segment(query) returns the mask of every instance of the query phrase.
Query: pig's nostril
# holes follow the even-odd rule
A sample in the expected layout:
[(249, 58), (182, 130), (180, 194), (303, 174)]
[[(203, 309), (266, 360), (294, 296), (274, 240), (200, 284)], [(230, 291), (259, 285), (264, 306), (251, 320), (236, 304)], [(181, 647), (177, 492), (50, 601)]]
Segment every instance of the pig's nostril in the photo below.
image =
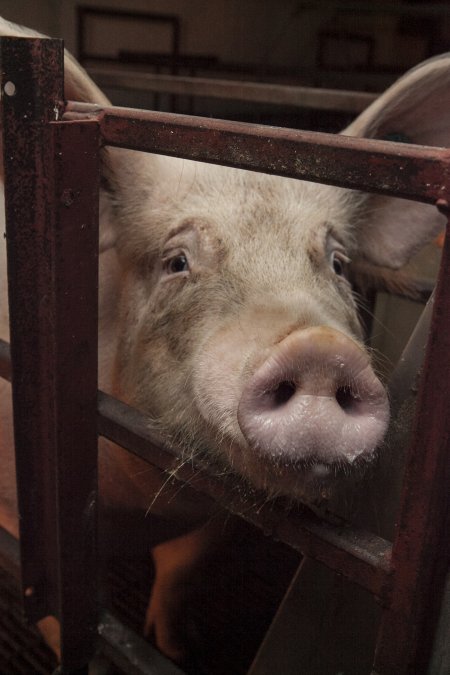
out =
[(274, 407), (281, 407), (289, 401), (296, 391), (296, 387), (295, 383), (288, 381), (282, 381), (275, 390), (272, 391), (272, 399)]
[(354, 406), (356, 399), (349, 386), (342, 386), (337, 389), (335, 396), (336, 400), (340, 407), (344, 410), (349, 410)]

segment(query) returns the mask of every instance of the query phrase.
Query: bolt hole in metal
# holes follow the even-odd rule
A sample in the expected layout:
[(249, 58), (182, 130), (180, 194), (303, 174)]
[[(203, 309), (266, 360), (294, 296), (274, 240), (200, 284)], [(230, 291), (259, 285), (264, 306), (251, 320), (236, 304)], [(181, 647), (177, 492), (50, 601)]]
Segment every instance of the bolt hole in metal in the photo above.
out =
[(10, 97), (14, 96), (16, 93), (16, 88), (15, 84), (11, 81), (7, 81), (4, 86), (4, 94)]

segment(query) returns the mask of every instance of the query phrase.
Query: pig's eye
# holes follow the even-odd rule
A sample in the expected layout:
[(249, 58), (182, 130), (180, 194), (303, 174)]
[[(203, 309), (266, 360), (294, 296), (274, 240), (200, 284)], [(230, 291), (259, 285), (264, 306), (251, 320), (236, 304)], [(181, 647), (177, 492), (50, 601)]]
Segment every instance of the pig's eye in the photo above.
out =
[(346, 277), (346, 266), (350, 261), (348, 257), (344, 253), (340, 251), (333, 251), (330, 256), (330, 263), (333, 270), (337, 276), (341, 276)]
[(186, 255), (182, 253), (180, 253), (164, 261), (164, 266), (167, 274), (177, 274), (183, 272), (189, 271), (189, 264)]

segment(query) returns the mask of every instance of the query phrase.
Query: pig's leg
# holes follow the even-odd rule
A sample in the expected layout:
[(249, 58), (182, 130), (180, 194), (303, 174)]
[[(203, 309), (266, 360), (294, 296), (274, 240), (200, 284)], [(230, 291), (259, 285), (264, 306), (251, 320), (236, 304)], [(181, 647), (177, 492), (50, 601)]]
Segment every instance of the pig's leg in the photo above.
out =
[(194, 580), (201, 566), (216, 551), (218, 546), (230, 535), (231, 526), (225, 527), (224, 515), (213, 519), (201, 527), (187, 534), (161, 544), (153, 548), (152, 552), (155, 569), (155, 580), (146, 615), (144, 631), (146, 637), (154, 637), (158, 649), (174, 661), (181, 662), (185, 659), (185, 647), (188, 630), (187, 621), (187, 609), (190, 598), (196, 593)]

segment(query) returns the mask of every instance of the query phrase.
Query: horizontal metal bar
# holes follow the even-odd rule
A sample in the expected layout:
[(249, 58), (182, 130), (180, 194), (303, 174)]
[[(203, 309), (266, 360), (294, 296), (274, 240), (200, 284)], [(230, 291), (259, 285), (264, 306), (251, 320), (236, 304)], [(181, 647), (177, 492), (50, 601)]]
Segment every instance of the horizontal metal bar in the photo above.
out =
[(356, 114), (362, 111), (378, 97), (374, 93), (310, 87), (304, 87), (253, 82), (208, 78), (167, 75), (118, 69), (107, 69), (89, 67), (88, 72), (100, 87), (117, 88), (136, 91), (142, 91), (220, 99), (225, 100), (245, 101), (266, 104), (347, 112)]
[(450, 199), (450, 150), (377, 140), (348, 137), (341, 135), (301, 131), (190, 116), (115, 107), (105, 108), (89, 104), (68, 102), (64, 116), (64, 120), (96, 119), (100, 125), (103, 142), (108, 145), (185, 158), (349, 188), (390, 195), (430, 203)]
[(112, 663), (128, 675), (183, 675), (183, 671), (177, 666), (162, 655), (146, 641), (108, 612), (103, 612), (99, 623), (98, 630), (101, 641), (101, 651)]
[(194, 489), (209, 496), (225, 508), (261, 529), (273, 538), (283, 542), (307, 556), (315, 558), (380, 597), (384, 597), (384, 591), (390, 571), (390, 543), (374, 535), (343, 525), (339, 527), (320, 520), (304, 507), (292, 508), (288, 512), (282, 504), (268, 503), (265, 494), (252, 491), (250, 487), (239, 482), (239, 479), (220, 476), (220, 480), (212, 476), (202, 467), (183, 464), (180, 468), (180, 453), (165, 444), (150, 428), (148, 418), (138, 411), (106, 394), (99, 392), (99, 411), (98, 428), (100, 434), (117, 443), (144, 460), (165, 471), (173, 472), (174, 478), (188, 484)]

